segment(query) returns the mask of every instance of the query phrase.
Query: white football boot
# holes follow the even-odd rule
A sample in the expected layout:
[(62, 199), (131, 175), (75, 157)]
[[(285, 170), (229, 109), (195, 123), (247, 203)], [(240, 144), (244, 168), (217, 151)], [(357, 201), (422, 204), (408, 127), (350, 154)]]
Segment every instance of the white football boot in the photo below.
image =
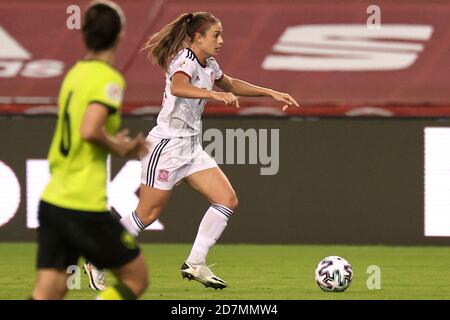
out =
[(105, 290), (106, 286), (106, 283), (105, 278), (106, 272), (101, 270), (99, 270), (92, 264), (88, 262), (86, 262), (83, 267), (83, 268), (89, 279), (89, 287), (93, 290)]
[(218, 277), (212, 272), (208, 266), (204, 265), (198, 265), (192, 264), (188, 262), (184, 262), (181, 268), (181, 274), (183, 278), (187, 278), (189, 280), (195, 280), (201, 283), (206, 287), (211, 287), (215, 289), (222, 289), (227, 287), (229, 285), (225, 281)]

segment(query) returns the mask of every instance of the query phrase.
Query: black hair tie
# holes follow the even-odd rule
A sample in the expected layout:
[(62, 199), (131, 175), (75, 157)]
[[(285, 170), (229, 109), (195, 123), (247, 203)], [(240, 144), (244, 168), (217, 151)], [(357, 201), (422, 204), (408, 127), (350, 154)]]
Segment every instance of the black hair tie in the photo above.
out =
[(189, 13), (186, 18), (186, 21), (188, 24), (194, 19), (194, 15), (191, 13)]

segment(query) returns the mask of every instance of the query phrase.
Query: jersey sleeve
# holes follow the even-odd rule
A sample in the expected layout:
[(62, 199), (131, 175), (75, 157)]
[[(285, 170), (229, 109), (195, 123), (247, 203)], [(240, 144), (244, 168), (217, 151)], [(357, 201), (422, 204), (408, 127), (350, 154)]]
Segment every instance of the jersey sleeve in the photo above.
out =
[(115, 113), (121, 107), (124, 93), (124, 89), (125, 85), (123, 80), (122, 82), (121, 79), (107, 78), (100, 81), (97, 86), (95, 86), (92, 92), (91, 96), (89, 100), (89, 104), (93, 103), (97, 103), (102, 105), (106, 107), (109, 111), (109, 113)]
[(217, 61), (213, 58), (211, 58), (211, 66), (215, 73), (215, 81), (220, 81), (223, 77), (224, 76), (223, 72), (220, 67)]
[(180, 73), (184, 74), (190, 78), (188, 79), (192, 79), (195, 69), (195, 62), (192, 60), (188, 58), (183, 58), (176, 61), (175, 60), (170, 76), (170, 80), (176, 73)]

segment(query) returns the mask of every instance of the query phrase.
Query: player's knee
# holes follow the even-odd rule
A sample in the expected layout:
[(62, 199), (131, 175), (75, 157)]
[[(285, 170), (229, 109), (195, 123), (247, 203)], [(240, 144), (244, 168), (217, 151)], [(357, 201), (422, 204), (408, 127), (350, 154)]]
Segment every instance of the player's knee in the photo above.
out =
[(223, 205), (230, 209), (234, 211), (238, 206), (238, 199), (236, 193), (233, 191), (231, 191), (223, 201)]
[(126, 277), (122, 277), (121, 282), (128, 287), (135, 296), (139, 298), (146, 290), (147, 289), (149, 285), (149, 281), (147, 272), (138, 271), (132, 275)]
[(140, 295), (144, 293), (149, 286), (150, 285), (150, 281), (148, 273), (146, 272), (144, 277), (142, 277), (141, 281), (141, 285), (140, 289), (141, 291)]
[(138, 297), (142, 295), (146, 290), (149, 286), (149, 277), (147, 271), (140, 275), (140, 276), (136, 281), (135, 285), (136, 291)]
[(138, 259), (139, 259), (135, 269), (130, 275), (130, 277), (128, 280), (130, 287), (137, 297), (141, 296), (146, 290), (148, 288), (149, 284), (149, 279), (148, 270), (143, 258), (142, 254)]
[(231, 200), (231, 208), (229, 209), (235, 210), (237, 209), (239, 202), (239, 201), (236, 194), (234, 193), (233, 192), (233, 196)]
[(153, 208), (149, 208), (143, 209), (137, 208), (137, 210), (139, 213), (140, 216), (142, 211), (143, 218), (142, 216), (142, 220), (144, 224), (148, 225), (152, 223), (158, 219), (160, 214), (162, 210), (162, 207), (151, 207)]
[(145, 276), (141, 275), (141, 276), (133, 278), (134, 279), (129, 279), (125, 282), (126, 284), (129, 288), (136, 296), (136, 297), (140, 297), (146, 290), (148, 288), (149, 284), (148, 276), (146, 274)]
[(156, 220), (157, 219), (158, 219), (161, 212), (163, 208), (164, 207), (157, 207), (153, 208), (149, 213), (149, 217), (151, 217), (151, 218)]

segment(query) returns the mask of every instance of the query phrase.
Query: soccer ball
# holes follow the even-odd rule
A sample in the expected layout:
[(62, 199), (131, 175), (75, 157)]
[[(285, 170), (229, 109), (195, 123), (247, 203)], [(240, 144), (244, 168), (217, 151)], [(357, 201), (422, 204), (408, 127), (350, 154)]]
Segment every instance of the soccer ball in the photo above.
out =
[(322, 290), (329, 292), (341, 292), (346, 290), (350, 285), (352, 281), (353, 272), (351, 266), (348, 261), (338, 256), (330, 256), (323, 259), (318, 265), (315, 272), (315, 278), (317, 283)]

